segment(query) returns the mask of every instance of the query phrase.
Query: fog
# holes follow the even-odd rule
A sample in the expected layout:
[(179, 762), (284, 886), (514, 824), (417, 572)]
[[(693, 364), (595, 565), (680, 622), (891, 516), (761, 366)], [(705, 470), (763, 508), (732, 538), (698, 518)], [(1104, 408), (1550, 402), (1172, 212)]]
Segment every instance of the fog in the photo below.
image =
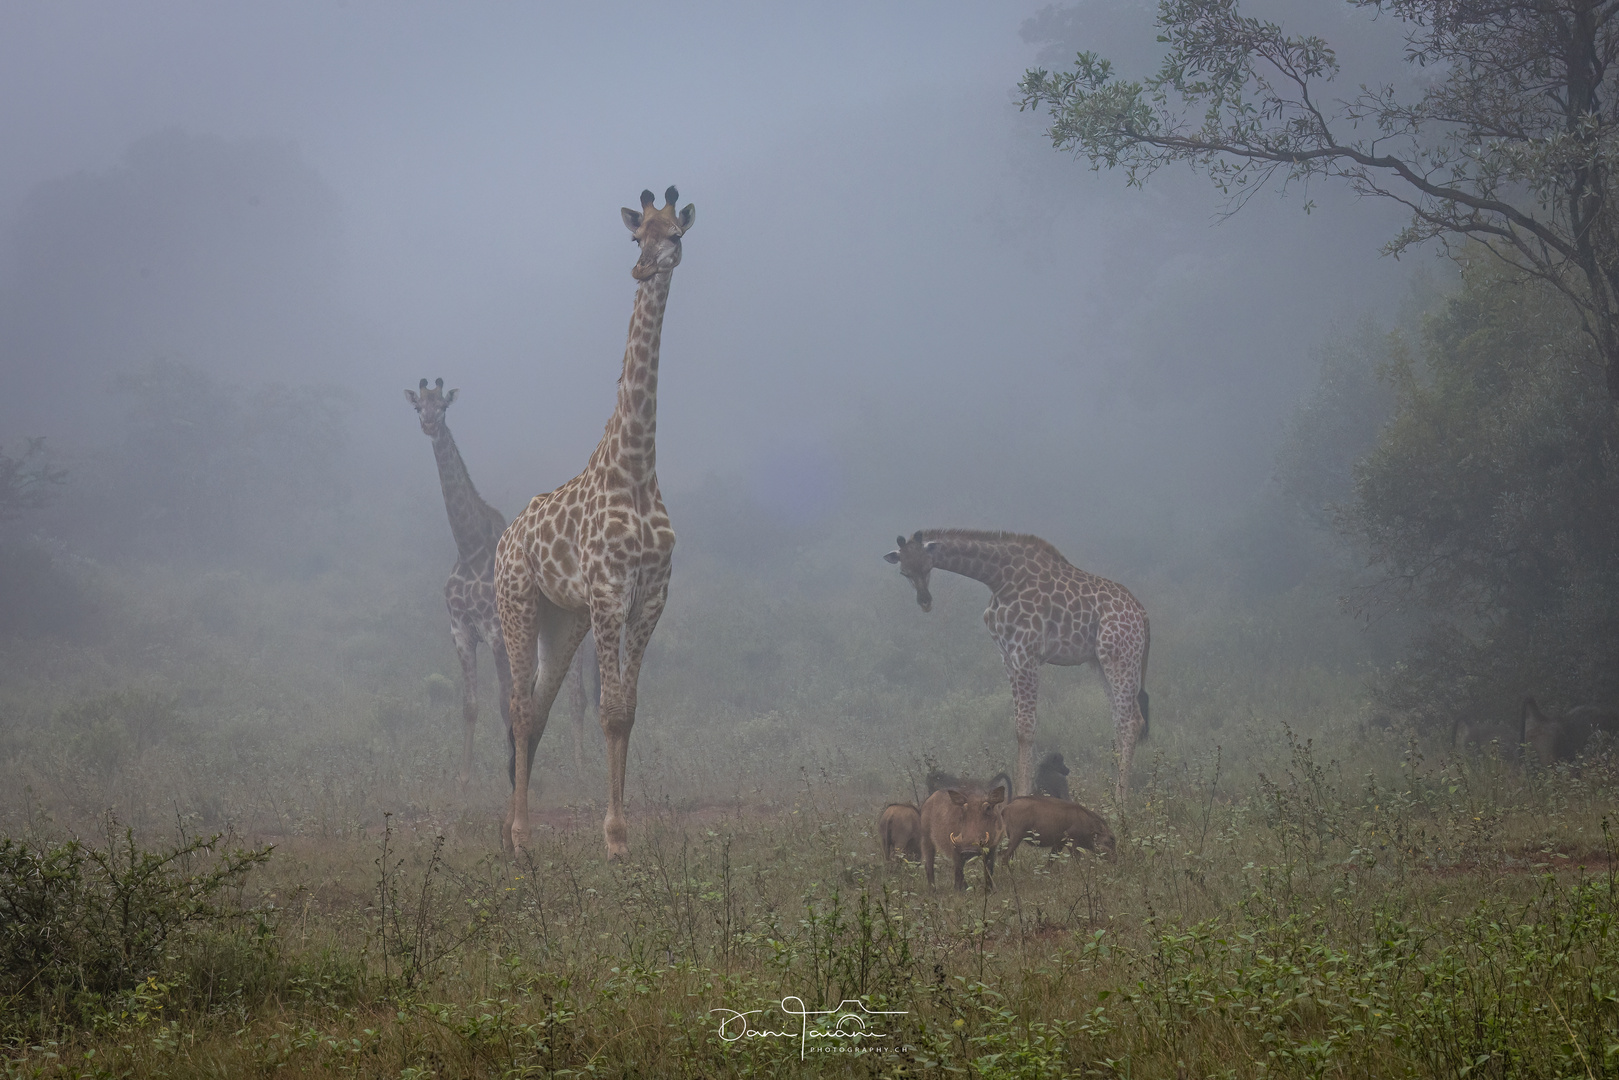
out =
[[(461, 391), (447, 419), (480, 493), (508, 515), (580, 471), (611, 412), (634, 285), (620, 207), (673, 183), (700, 212), (672, 288), (661, 360), (658, 472), (680, 541), (670, 606), (642, 683), (651, 714), (698, 717), (729, 708), (765, 732), (788, 703), (810, 718), (852, 679), (842, 657), (880, 666), (873, 679), (932, 688), (901, 708), (908, 731), (925, 732), (939, 693), (974, 693), (985, 729), (1007, 743), (1005, 682), (979, 622), (975, 584), (941, 584), (940, 612), (924, 619), (879, 559), (898, 531), (951, 525), (1040, 533), (1080, 566), (1130, 583), (1183, 660), (1229, 646), (1214, 629), (1237, 609), (1199, 607), (1215, 595), (1277, 595), (1312, 580), (1307, 616), (1279, 635), (1350, 678), (1354, 627), (1334, 608), (1334, 558), (1278, 505), (1273, 477), (1287, 419), (1317, 380), (1321, 345), (1347, 325), (1392, 326), (1418, 281), (1446, 273), (1429, 254), (1393, 261), (1379, 252), (1401, 215), (1336, 188), (1258, 191), (1239, 212), (1202, 178), (1169, 170), (1138, 189), (1051, 150), (1039, 116), (1018, 111), (1014, 87), (1025, 70), (1096, 48), (1140, 74), (1154, 63), (1152, 4), (1098, 0), (1078, 5), (600, 6), (275, 5), (13, 6), (0, 13), (0, 364), (0, 450), (39, 435), (68, 478), (53, 506), (14, 525), (72, 587), (16, 586), (9, 628), (42, 649), (83, 649), (51, 675), (11, 676), (16, 714), (41, 717), (88, 691), (155, 679), (206, 715), (346, 711), (370, 725), (434, 673), (454, 670), (439, 592), (454, 555), (430, 448), (401, 392), (426, 376)], [(1346, 83), (1387, 77), (1393, 27), (1339, 10), (1273, 3), (1288, 20), (1315, 19), (1344, 51)], [(293, 708), (262, 687), (227, 706), (196, 687), (239, 661), (306, 704)], [(159, 609), (183, 647), (153, 665), (116, 642), (149, 634)], [(1178, 700), (1188, 716), (1213, 709), (1189, 680)], [(861, 644), (894, 633), (892, 657)]]
[[(824, 504), (853, 485), (879, 492), (902, 520), (872, 523), (878, 537), (916, 520), (1045, 528), (1086, 517), (1040, 506), (1098, 499), (1201, 522), (1264, 482), (1280, 417), (1314, 377), (1309, 353), (1331, 321), (1393, 306), (1409, 274), (1377, 253), (1396, 216), (1334, 190), (1276, 201), (1222, 222), (1220, 195), (1190, 176), (1164, 174), (1139, 192), (1051, 152), (1034, 117), (1016, 112), (1010, 88), (1025, 66), (1063, 59), (1078, 43), (1025, 39), (1065, 32), (1104, 50), (1115, 40), (1140, 56), (1151, 31), (1144, 6), (1093, 4), (1094, 16), (1025, 23), (1043, 7), (829, 7), (793, 14), (720, 7), (671, 16), (655, 6), (458, 12), (352, 4), (243, 11), (181, 4), (134, 11), (25, 8), (6, 12), (0, 216), (9, 221), (6, 431), (74, 442), (116, 417), (108, 373), (165, 355), (238, 382), (334, 383), (352, 389), (355, 448), (390, 465), (427, 457), (397, 391), (427, 374), (462, 389), (453, 427), (486, 497), (507, 509), (573, 475), (610, 409), (632, 284), (618, 209), (644, 187), (676, 183), (702, 213), (668, 313), (659, 467), (666, 491), (681, 492), (713, 472), (745, 475), (771, 506)], [(796, 498), (780, 488), (819, 483), (827, 492)], [(393, 481), (431, 485), (430, 468)]]
[[(1136, 77), (1157, 65), (1156, 0), (764, 4), (94, 3), (0, 4), (0, 1059), (19, 1077), (698, 1075), (1252, 1076), (1573, 1075), (1613, 1049), (1619, 906), (1609, 822), (1619, 791), (1619, 413), (1567, 297), (1467, 248), (1382, 253), (1407, 215), (1332, 183), (1258, 186), (1231, 199), (1193, 169), (1167, 168), (1139, 185), (1052, 149), (1045, 115), (1019, 111), (1019, 81), (1093, 49)], [(523, 559), (568, 561), (567, 538), (503, 524), (583, 470), (611, 417), (624, 471), (635, 467), (641, 367), (613, 417), (633, 304), (654, 312), (675, 252), (657, 376), (657, 476), (675, 535), (666, 608), (636, 655), (663, 579), (653, 543), (589, 582), (599, 636), (610, 643), (618, 589), (631, 687), (579, 663), (545, 718), (528, 713), (533, 649), (500, 671), (494, 639), (584, 629), (528, 592)], [(1343, 63), (1335, 90), (1421, 79), (1386, 3), (1242, 0), (1241, 11), (1326, 37)], [(583, 536), (667, 538), (644, 492), (579, 486), (540, 507), (642, 515)], [(500, 535), (509, 623), (482, 621)], [(697, 218), (627, 212), (674, 184)], [(969, 576), (997, 557), (1024, 574), (995, 594)], [(446, 428), (490, 513), (459, 486)], [(1170, 16), (1237, 10), (1213, 1), (1161, 5)], [(529, 773), (513, 737), (539, 730)]]

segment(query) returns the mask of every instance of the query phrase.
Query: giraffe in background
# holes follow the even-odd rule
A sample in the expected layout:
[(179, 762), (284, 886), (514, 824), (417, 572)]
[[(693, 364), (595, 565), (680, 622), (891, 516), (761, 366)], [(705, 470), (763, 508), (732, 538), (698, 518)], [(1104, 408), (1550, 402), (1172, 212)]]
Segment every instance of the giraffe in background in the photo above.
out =
[[(478, 709), (476, 682), (478, 642), (488, 644), (496, 662), (500, 714), (509, 734), (510, 671), (495, 602), (494, 552), (507, 518), (482, 499), (476, 490), (443, 417), (459, 390), (444, 391), (441, 377), (430, 390), (424, 377), (417, 391), (405, 390), (407, 398), (416, 410), (424, 433), (432, 440), (448, 515), (458, 550), (458, 560), (443, 591), (451, 618), (452, 637), (463, 671), (463, 717), (465, 728), (463, 762), (457, 779), (464, 788), (469, 781), (473, 756), (473, 737)], [(586, 707), (585, 686), (587, 663), (594, 664), (594, 652), (588, 645), (580, 650), (569, 673), (570, 686), (579, 687), (575, 696), (576, 762), (582, 773), (582, 732)]]
[(631, 274), (638, 283), (614, 412), (584, 471), (554, 491), (536, 496), (500, 538), (496, 558), (496, 591), (499, 614), (512, 663), (512, 800), (503, 825), (503, 845), (517, 851), (526, 844), (529, 827), (528, 792), (533, 758), (557, 693), (586, 631), (594, 634), (601, 677), (600, 723), (606, 740), (609, 787), (604, 832), (609, 859), (628, 854), (623, 798), (628, 743), (635, 719), (638, 677), (645, 649), (665, 606), (675, 537), (662, 501), (655, 470), (656, 401), (661, 331), (673, 271), (682, 259), (682, 238), (695, 222), (694, 205), (675, 211), (679, 192), (671, 185), (660, 209), (651, 191), (642, 191), (640, 211), (623, 208), (621, 217), (641, 251)]
[(422, 430), (431, 439), (452, 532), (459, 557), (444, 588), (453, 639), (463, 672), (462, 695), (464, 730), (464, 754), (458, 780), (464, 788), (470, 778), (473, 753), (473, 735), (477, 717), (477, 645), (481, 641), (488, 645), (494, 657), (501, 698), (499, 705), (503, 720), (509, 728), (510, 671), (495, 603), (494, 564), (496, 543), (506, 526), (506, 517), (479, 497), (444, 418), (459, 390), (444, 391), (441, 377), (430, 390), (424, 377), (418, 391), (404, 390), (408, 399), (417, 412)]
[(982, 581), (993, 593), (983, 618), (1000, 649), (1013, 694), (1018, 745), (1017, 786), (1020, 796), (1031, 792), (1034, 732), (1040, 665), (1094, 664), (1100, 672), (1111, 707), (1118, 767), (1116, 794), (1121, 811), (1125, 803), (1135, 743), (1148, 735), (1148, 697), (1144, 684), (1151, 629), (1144, 608), (1124, 586), (1073, 567), (1050, 543), (1030, 535), (968, 530), (922, 530), (909, 539), (898, 537), (898, 548), (885, 555), (914, 585), (917, 602), (924, 612), (931, 610), (929, 575), (936, 568)]

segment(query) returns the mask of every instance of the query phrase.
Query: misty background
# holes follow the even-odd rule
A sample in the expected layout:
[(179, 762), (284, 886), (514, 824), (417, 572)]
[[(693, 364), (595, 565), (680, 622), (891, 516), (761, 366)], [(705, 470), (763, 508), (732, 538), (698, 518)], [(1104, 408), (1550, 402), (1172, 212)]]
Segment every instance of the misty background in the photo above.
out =
[[(1451, 274), (1439, 259), (1379, 256), (1403, 215), (1337, 188), (1255, 196), (1240, 215), (1200, 178), (1167, 171), (1139, 190), (1051, 151), (1039, 116), (1018, 113), (1013, 88), (1026, 67), (1066, 65), (1082, 46), (1144, 71), (1154, 63), (1151, 3), (1095, 0), (1082, 4), (579, 6), (275, 5), (7, 6), (0, 17), (0, 368), (0, 450), (39, 435), (67, 479), (55, 504), (10, 525), (5, 706), (13, 736), (85, 695), (139, 685), (169, 695), (188, 730), (246, 733), (358, 715), (355, 739), (386, 748), (419, 726), (452, 745), (456, 727), (419, 700), (422, 678), (455, 669), (439, 590), (455, 558), (430, 447), (401, 391), (427, 376), (462, 392), (446, 418), (481, 495), (508, 515), (582, 469), (612, 408), (634, 283), (619, 207), (673, 182), (700, 213), (673, 285), (663, 341), (658, 470), (679, 541), (669, 609), (649, 652), (633, 754), (716, 722), (783, 755), (817, 718), (861, 732), (886, 723), (931, 753), (967, 755), (947, 732), (966, 731), (1010, 755), (1009, 696), (970, 581), (941, 581), (931, 617), (880, 559), (897, 532), (935, 526), (998, 528), (1042, 534), (1078, 566), (1130, 585), (1154, 617), (1154, 734), (1254, 717), (1253, 671), (1282, 662), (1352, 689), (1380, 646), (1336, 605), (1354, 561), (1277, 488), (1278, 459), (1331, 341), (1413, 322)], [(1093, 675), (1048, 671), (1041, 734), (1102, 764), (1111, 754)], [(1345, 59), (1346, 82), (1396, 76), (1393, 28), (1343, 10), (1293, 4), (1290, 25), (1316, 19)], [(490, 679), (479, 740), (493, 799), (502, 751)], [(555, 717), (541, 759), (566, 744)]]

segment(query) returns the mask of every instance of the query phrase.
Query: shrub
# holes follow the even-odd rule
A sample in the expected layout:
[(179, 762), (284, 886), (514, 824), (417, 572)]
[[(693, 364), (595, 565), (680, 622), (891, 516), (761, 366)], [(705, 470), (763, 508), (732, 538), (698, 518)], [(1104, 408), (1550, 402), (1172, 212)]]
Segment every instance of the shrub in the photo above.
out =
[(115, 995), (131, 993), (184, 958), (203, 930), (233, 929), (241, 913), (231, 894), (251, 869), (268, 861), (270, 849), (222, 852), (218, 835), (155, 851), (139, 848), (130, 829), (101, 849), (73, 840), (61, 843), (0, 837), (0, 1032), (92, 1018), (100, 1004)]

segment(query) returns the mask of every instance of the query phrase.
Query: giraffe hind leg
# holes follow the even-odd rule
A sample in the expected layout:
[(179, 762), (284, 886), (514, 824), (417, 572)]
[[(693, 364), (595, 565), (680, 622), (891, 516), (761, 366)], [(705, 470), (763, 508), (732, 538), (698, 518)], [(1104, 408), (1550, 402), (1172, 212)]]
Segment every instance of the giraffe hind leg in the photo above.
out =
[(462, 706), (464, 731), (462, 763), (458, 776), (458, 782), (464, 790), (470, 780), (473, 755), (473, 742), (478, 710), (477, 693), (477, 658), (476, 654), (477, 636), (473, 629), (462, 620), (452, 619), (452, 636), (462, 670)]
[(1136, 656), (1108, 656), (1100, 657), (1099, 667), (1110, 706), (1115, 735), (1115, 749), (1118, 760), (1116, 796), (1121, 813), (1127, 799), (1135, 746), (1144, 736), (1147, 725), (1142, 698), (1140, 661)]
[(497, 594), (503, 640), (509, 665), (510, 699), (507, 735), (509, 754), (508, 776), (512, 786), (512, 796), (502, 822), (501, 837), (503, 850), (514, 850), (512, 827), (517, 806), (517, 740), (520, 735), (526, 744), (528, 731), (532, 725), (534, 679), (538, 664), (538, 608), (533, 596)]
[(582, 616), (558, 607), (541, 595), (535, 601), (534, 640), (535, 667), (530, 681), (519, 682), (520, 676), (514, 667), (513, 683), (530, 691), (520, 718), (514, 708), (512, 755), (513, 789), (509, 831), (512, 848), (519, 851), (526, 842), (529, 829), (528, 794), (534, 757), (552, 706), (564, 680), (573, 655), (588, 625)]

